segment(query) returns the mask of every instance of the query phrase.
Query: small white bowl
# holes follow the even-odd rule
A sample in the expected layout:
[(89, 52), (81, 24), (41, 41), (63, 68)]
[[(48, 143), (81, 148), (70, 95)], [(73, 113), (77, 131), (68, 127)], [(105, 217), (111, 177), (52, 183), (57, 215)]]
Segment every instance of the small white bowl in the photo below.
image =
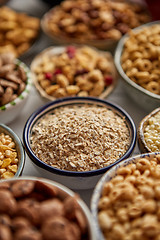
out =
[[(149, 112), (156, 108), (158, 108), (160, 105), (160, 95), (155, 94), (145, 89), (139, 85), (137, 84), (128, 77), (123, 70), (121, 63), (121, 57), (124, 47), (125, 42), (128, 37), (128, 34), (124, 35), (119, 42), (115, 51), (115, 55), (114, 60), (115, 58), (115, 64), (118, 71), (121, 77), (124, 82), (124, 87), (128, 96), (132, 98), (132, 100), (136, 102), (137, 104), (138, 105)], [(134, 31), (138, 31), (144, 28), (144, 27), (151, 26), (156, 24), (160, 24), (160, 21), (154, 21), (156, 22), (151, 22), (143, 25), (132, 30), (134, 33)]]
[[(57, 198), (63, 201), (67, 196), (69, 196), (73, 197), (77, 194), (71, 190), (63, 185), (60, 184), (54, 181), (49, 180), (44, 178), (33, 177), (27, 176), (29, 177), (20, 177), (15, 179), (3, 180), (4, 181), (0, 182), (0, 186), (1, 188), (1, 183), (7, 187), (8, 186), (9, 188), (9, 185), (6, 184), (10, 183), (12, 184), (15, 182), (19, 182), (20, 184), (20, 181), (29, 181), (39, 183), (38, 185), (34, 186), (36, 187), (37, 186), (35, 197), (34, 195), (36, 201), (36, 193), (38, 197), (37, 191), (38, 192), (44, 196), (44, 200), (45, 198), (45, 193), (46, 195), (46, 201), (49, 199), (51, 200), (53, 198), (52, 191), (50, 188), (49, 190), (45, 189), (48, 186), (54, 187), (54, 191), (56, 194), (55, 199), (57, 199)], [(80, 209), (84, 215), (87, 225), (87, 239), (85, 238), (87, 240), (96, 240), (95, 231), (94, 227), (93, 226), (93, 219), (91, 214), (87, 206), (81, 198), (77, 196), (77, 198), (76, 200), (78, 204), (80, 207)], [(52, 207), (51, 203), (47, 206), (52, 208)], [(32, 189), (32, 193), (34, 194), (34, 189)], [(26, 187), (24, 190), (24, 196), (25, 194)], [(42, 183), (42, 186), (40, 186), (40, 183)], [(29, 197), (29, 194), (28, 196), (26, 195), (25, 197)], [(44, 189), (39, 188), (41, 187), (44, 188)], [(52, 211), (54, 209), (51, 209), (51, 210)], [(48, 199), (47, 198), (48, 195)]]
[(17, 153), (18, 161), (19, 161), (18, 163), (18, 167), (17, 171), (14, 176), (14, 177), (18, 177), (22, 175), (23, 170), (25, 163), (25, 151), (22, 143), (20, 139), (12, 129), (5, 125), (0, 123), (0, 134), (3, 133), (9, 135), (15, 143)]
[[(153, 152), (148, 145), (145, 139), (144, 135), (145, 129), (147, 126), (150, 118), (155, 117), (153, 116), (159, 113), (160, 113), (160, 107), (158, 108), (153, 110), (153, 111), (143, 118), (139, 124), (138, 130), (137, 131), (138, 145), (141, 152), (142, 153), (149, 152)], [(158, 140), (158, 138), (154, 141), (159, 141), (160, 139), (160, 135)], [(151, 137), (147, 138), (151, 140)], [(160, 122), (157, 122), (157, 124), (159, 123), (160, 125)], [(159, 148), (158, 152), (160, 150), (160, 146)]]
[(117, 164), (104, 174), (97, 184), (93, 192), (91, 200), (91, 210), (94, 220), (94, 225), (96, 232), (97, 239), (102, 240), (104, 240), (103, 234), (100, 228), (98, 220), (98, 204), (101, 197), (103, 187), (105, 183), (110, 181), (110, 180), (116, 176), (117, 169), (121, 168), (120, 167), (129, 165), (130, 163), (134, 163), (134, 164), (139, 160), (137, 159), (148, 157), (146, 158), (151, 159), (155, 157), (153, 156), (160, 154), (160, 153), (145, 153), (147, 154), (143, 154), (139, 155), (126, 159), (122, 161)]
[(31, 73), (28, 67), (24, 63), (17, 59), (16, 58), (15, 63), (21, 66), (24, 70), (27, 76), (27, 80), (25, 89), (24, 90), (15, 100), (0, 107), (0, 122), (4, 124), (7, 124), (13, 121), (19, 115), (21, 111), (24, 107), (27, 101), (31, 88)]

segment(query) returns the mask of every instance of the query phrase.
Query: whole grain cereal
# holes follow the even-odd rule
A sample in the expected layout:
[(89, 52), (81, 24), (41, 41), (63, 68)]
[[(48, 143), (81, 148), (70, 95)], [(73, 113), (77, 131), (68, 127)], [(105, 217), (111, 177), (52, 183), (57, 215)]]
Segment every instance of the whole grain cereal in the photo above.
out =
[(45, 115), (34, 125), (30, 139), (33, 152), (40, 160), (53, 167), (65, 170), (74, 171), (90, 171), (105, 167), (111, 164), (124, 155), (128, 148), (130, 141), (129, 130), (124, 119), (111, 110), (106, 108), (95, 105), (89, 105), (85, 104), (83, 105), (77, 105), (60, 107)]

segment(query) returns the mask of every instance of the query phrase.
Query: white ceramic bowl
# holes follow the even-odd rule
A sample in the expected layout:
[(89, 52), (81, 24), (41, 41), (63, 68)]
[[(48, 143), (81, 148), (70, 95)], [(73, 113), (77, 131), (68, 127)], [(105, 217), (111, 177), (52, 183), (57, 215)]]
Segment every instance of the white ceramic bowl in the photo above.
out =
[[(81, 97), (76, 97), (72, 98), (67, 98), (61, 99), (48, 103), (40, 108), (31, 115), (27, 121), (24, 128), (23, 135), (23, 139), (24, 145), (28, 155), (33, 162), (36, 166), (41, 174), (41, 176), (46, 176), (49, 178), (61, 183), (68, 187), (72, 189), (89, 189), (93, 188), (102, 175), (111, 167), (123, 159), (129, 157), (132, 153), (135, 145), (136, 139), (136, 128), (134, 123), (130, 116), (120, 107), (116, 105), (103, 100), (97, 98)], [(120, 116), (125, 119), (128, 129), (129, 129), (130, 137), (129, 142), (130, 140), (129, 146), (125, 154), (118, 159), (118, 160), (106, 167), (101, 168), (96, 170), (88, 171), (71, 171), (63, 170), (50, 166), (44, 162), (39, 159), (34, 153), (31, 146), (30, 137), (32, 133), (32, 129), (36, 122), (47, 113), (50, 112), (59, 107), (70, 105), (74, 106), (78, 104), (91, 104), (105, 107), (112, 110)]]
[(3, 133), (9, 135), (13, 140), (15, 142), (16, 148), (17, 153), (19, 162), (18, 163), (18, 167), (17, 171), (14, 176), (14, 177), (18, 177), (22, 174), (25, 163), (25, 151), (22, 143), (20, 139), (15, 133), (12, 129), (5, 125), (0, 123), (0, 134)]
[[(49, 180), (44, 178), (32, 177), (29, 176), (25, 177), (20, 177), (15, 179), (3, 180), (0, 184), (1, 187), (1, 184), (11, 183), (11, 184), (18, 181), (18, 182), (26, 180), (26, 181), (41, 182), (44, 184), (51, 185), (52, 186), (56, 188), (54, 189), (58, 189), (57, 193), (57, 197), (59, 197), (62, 201), (62, 199), (67, 197), (68, 196), (74, 197), (75, 195), (75, 193), (68, 188), (54, 181)], [(88, 234), (88, 238), (85, 240), (96, 240), (95, 234), (95, 230), (93, 226), (93, 219), (91, 214), (87, 206), (84, 202), (80, 197), (77, 197), (77, 202), (84, 215), (85, 219), (86, 218)], [(47, 192), (50, 196), (50, 193), (46, 191), (43, 192), (39, 187), (37, 191), (40, 191), (40, 194), (45, 195)], [(43, 185), (43, 187), (47, 187), (44, 185)], [(25, 190), (24, 191), (25, 193)], [(50, 198), (51, 200), (51, 197)]]
[(143, 154), (132, 157), (124, 160), (120, 162), (114, 166), (107, 172), (104, 174), (97, 184), (93, 192), (91, 200), (91, 210), (94, 220), (94, 226), (96, 231), (96, 235), (98, 240), (104, 240), (103, 234), (100, 228), (98, 221), (98, 204), (101, 197), (103, 187), (105, 183), (110, 181), (110, 180), (116, 176), (117, 169), (123, 166), (126, 166), (131, 163), (136, 163), (138, 159), (148, 157), (148, 159), (150, 159), (154, 158), (155, 155), (160, 154), (160, 153), (145, 153), (147, 154)]
[(13, 121), (20, 113), (24, 107), (26, 103), (29, 96), (29, 95), (31, 88), (31, 73), (28, 67), (24, 63), (17, 59), (15, 60), (16, 64), (20, 65), (24, 70), (27, 76), (27, 81), (26, 86), (23, 92), (13, 101), (7, 104), (0, 107), (0, 122), (4, 124), (7, 124)]
[[(136, 102), (137, 104), (138, 105), (149, 112), (156, 108), (158, 108), (160, 105), (160, 95), (155, 94), (145, 89), (134, 82), (125, 74), (121, 65), (121, 56), (124, 48), (124, 44), (126, 40), (128, 37), (128, 35), (124, 35), (119, 42), (115, 51), (115, 55), (114, 60), (115, 58), (115, 64), (120, 76), (124, 81), (124, 87), (128, 96), (132, 98), (132, 100)], [(131, 31), (138, 31), (145, 27), (157, 24), (160, 24), (160, 21), (156, 21), (154, 22), (148, 23), (134, 29)]]
[[(152, 127), (149, 123), (148, 124), (150, 118), (155, 117), (153, 116), (160, 113), (160, 107), (158, 108), (153, 110), (153, 111), (143, 118), (139, 124), (138, 130), (137, 131), (138, 145), (141, 152), (142, 153), (149, 152), (153, 152), (148, 145), (146, 141), (144, 136), (145, 128), (150, 125), (151, 128), (150, 129), (152, 128), (153, 129), (149, 131), (156, 132), (157, 130), (157, 138), (153, 141), (158, 141), (160, 140), (160, 136), (158, 136), (159, 132), (158, 129), (158, 125), (156, 130), (153, 128), (154, 124), (154, 122)], [(151, 140), (152, 136), (151, 136), (147, 138), (149, 139), (147, 140)], [(155, 123), (160, 124), (160, 122), (156, 121), (158, 122)], [(157, 151), (159, 151), (160, 149), (160, 145), (159, 148)], [(158, 148), (158, 143), (157, 146)]]
[[(33, 82), (36, 88), (36, 89), (42, 98), (46, 101), (52, 101), (56, 99), (55, 97), (46, 93), (46, 92), (41, 86), (38, 80), (36, 75), (35, 70), (43, 61), (43, 58), (46, 57), (50, 57), (55, 56), (61, 54), (66, 51), (67, 46), (53, 46), (48, 48), (47, 48), (40, 53), (35, 57), (31, 63), (30, 68), (33, 75)], [(110, 85), (105, 87), (104, 90), (98, 97), (103, 99), (107, 97), (110, 93), (111, 94), (117, 85), (118, 79), (118, 75), (115, 67), (113, 58), (111, 54), (111, 53), (103, 51), (102, 51), (89, 47), (107, 59), (111, 64), (111, 76), (113, 77), (113, 81)], [(72, 45), (76, 48), (78, 48), (78, 45)], [(82, 47), (84, 46), (86, 45), (82, 45)]]

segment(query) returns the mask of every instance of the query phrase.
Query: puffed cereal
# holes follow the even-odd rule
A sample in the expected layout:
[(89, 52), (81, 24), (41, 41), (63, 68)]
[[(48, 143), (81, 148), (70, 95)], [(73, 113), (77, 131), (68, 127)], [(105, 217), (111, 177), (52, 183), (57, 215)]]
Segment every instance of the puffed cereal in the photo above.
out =
[(160, 196), (160, 153), (151, 157), (147, 156), (137, 159), (137, 161), (126, 166), (122, 166), (116, 170), (116, 174), (111, 180), (105, 183), (103, 187), (101, 196), (98, 205), (98, 219), (100, 227), (103, 233), (104, 239), (108, 240), (151, 240), (158, 240), (160, 235), (160, 208), (159, 204)]
[(127, 76), (133, 81), (145, 89), (155, 94), (160, 95), (160, 39), (160, 24), (154, 24), (156, 25), (147, 26), (137, 31), (131, 31), (128, 38), (125, 43), (122, 55), (121, 60), (122, 67)]

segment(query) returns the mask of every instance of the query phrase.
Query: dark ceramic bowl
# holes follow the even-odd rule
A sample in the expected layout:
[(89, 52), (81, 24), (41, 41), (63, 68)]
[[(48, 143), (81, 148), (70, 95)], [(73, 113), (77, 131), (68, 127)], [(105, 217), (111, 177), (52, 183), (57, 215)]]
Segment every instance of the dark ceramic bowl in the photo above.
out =
[[(112, 103), (97, 98), (87, 97), (73, 97), (71, 98), (65, 98), (50, 102), (40, 108), (31, 115), (27, 121), (24, 128), (23, 135), (23, 140), (26, 151), (31, 160), (37, 165), (39, 171), (45, 176), (63, 184), (73, 189), (86, 189), (93, 188), (98, 180), (106, 171), (119, 162), (126, 158), (130, 156), (134, 149), (136, 140), (136, 129), (135, 125), (133, 121), (126, 111), (120, 107)], [(77, 172), (79, 171), (71, 171), (63, 170), (50, 166), (39, 159), (34, 153), (31, 146), (30, 139), (32, 132), (33, 127), (37, 122), (41, 118), (46, 114), (50, 112), (59, 107), (70, 105), (77, 105), (79, 104), (88, 104), (102, 106), (113, 111), (121, 117), (125, 119), (126, 124), (129, 130), (129, 146), (124, 155), (119, 158), (118, 160), (111, 164), (106, 167), (100, 169), (89, 171)]]

